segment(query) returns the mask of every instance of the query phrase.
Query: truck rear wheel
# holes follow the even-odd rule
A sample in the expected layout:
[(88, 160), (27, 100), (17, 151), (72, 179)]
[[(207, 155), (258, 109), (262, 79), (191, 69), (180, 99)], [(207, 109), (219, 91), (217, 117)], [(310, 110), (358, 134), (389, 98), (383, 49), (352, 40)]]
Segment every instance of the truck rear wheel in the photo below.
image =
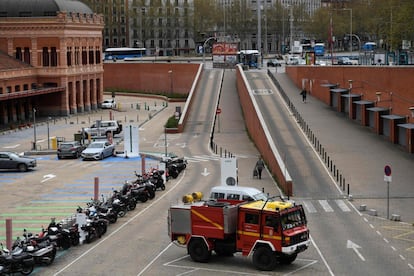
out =
[(195, 239), (191, 240), (188, 246), (188, 250), (190, 255), (193, 261), (200, 262), (208, 262), (208, 259), (209, 261), (211, 255), (211, 251), (209, 251), (207, 246), (203, 240), (201, 239)]
[(253, 263), (256, 267), (258, 269), (264, 271), (269, 271), (273, 270), (276, 266), (277, 262), (276, 261), (276, 257), (274, 253), (270, 248), (264, 246), (260, 246), (262, 247), (257, 248), (254, 253), (253, 256)]

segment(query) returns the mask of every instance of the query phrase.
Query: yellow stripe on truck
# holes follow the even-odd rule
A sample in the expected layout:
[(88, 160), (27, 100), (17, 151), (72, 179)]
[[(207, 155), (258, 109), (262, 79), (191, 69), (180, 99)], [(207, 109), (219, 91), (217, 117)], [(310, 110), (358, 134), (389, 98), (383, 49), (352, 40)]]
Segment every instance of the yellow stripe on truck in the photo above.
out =
[(213, 225), (217, 228), (221, 230), (225, 229), (219, 224), (211, 220), (205, 216), (198, 212), (192, 209), (191, 212), (203, 220)]

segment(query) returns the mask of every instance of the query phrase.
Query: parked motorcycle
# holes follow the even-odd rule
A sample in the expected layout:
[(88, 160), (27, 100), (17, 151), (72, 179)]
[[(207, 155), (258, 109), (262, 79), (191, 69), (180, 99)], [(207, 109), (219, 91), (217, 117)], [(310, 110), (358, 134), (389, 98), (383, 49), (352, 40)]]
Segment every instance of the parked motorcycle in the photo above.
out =
[(97, 239), (101, 238), (102, 235), (106, 233), (107, 229), (107, 221), (106, 221), (102, 219), (89, 219), (88, 217), (86, 224), (82, 225), (81, 229), (86, 232), (85, 241), (87, 243), (89, 243)]
[(47, 230), (43, 229), (43, 235), (56, 244), (56, 246), (65, 250), (71, 247), (71, 246), (74, 242), (77, 246), (76, 239), (76, 235), (79, 239), (79, 235), (73, 230), (75, 229), (69, 229), (63, 228), (62, 224), (61, 223), (57, 223), (55, 222), (55, 218), (52, 218), (50, 223), (49, 224)]
[(12, 249), (19, 247), (24, 251), (30, 254), (34, 258), (35, 264), (48, 265), (52, 264), (56, 256), (56, 244), (49, 239), (44, 237), (40, 237), (37, 235), (34, 236), (32, 233), (28, 233), (25, 228), (23, 234), (24, 240), (22, 240), (18, 237), (14, 243)]
[(145, 175), (139, 175), (135, 170), (135, 174), (137, 177), (137, 179), (133, 182), (132, 183), (134, 189), (138, 189), (138, 191), (144, 191), (147, 193), (148, 199), (153, 199), (155, 196), (155, 192), (157, 189), (156, 185), (155, 184), (151, 182), (151, 177), (149, 174)]
[(112, 200), (119, 199), (123, 205), (124, 204), (126, 206), (128, 211), (134, 210), (136, 208), (136, 204), (137, 202), (133, 196), (129, 191), (125, 194), (121, 194), (123, 193), (116, 191), (118, 190), (115, 190), (113, 191)]
[(0, 275), (10, 275), (15, 273), (19, 273), (23, 275), (28, 275), (32, 273), (34, 268), (35, 262), (33, 257), (28, 252), (24, 252), (23, 248), (17, 247), (10, 252), (7, 248), (3, 248), (3, 244), (1, 244), (0, 261)]
[(162, 177), (163, 174), (165, 173), (164, 170), (153, 169), (150, 175), (149, 181), (155, 185), (155, 188), (156, 190), (160, 188), (161, 190), (165, 190), (166, 186), (165, 188), (164, 180)]
[(166, 169), (168, 173), (168, 177), (177, 178), (180, 173), (185, 169), (186, 169), (188, 162), (184, 158), (180, 158), (176, 157), (177, 158), (171, 158), (167, 160), (163, 161), (166, 163)]
[(88, 216), (95, 217), (108, 220), (109, 223), (115, 223), (117, 220), (118, 216), (111, 206), (109, 206), (106, 202), (95, 200), (97, 201), (92, 201), (87, 203), (88, 208), (87, 209), (89, 212)]

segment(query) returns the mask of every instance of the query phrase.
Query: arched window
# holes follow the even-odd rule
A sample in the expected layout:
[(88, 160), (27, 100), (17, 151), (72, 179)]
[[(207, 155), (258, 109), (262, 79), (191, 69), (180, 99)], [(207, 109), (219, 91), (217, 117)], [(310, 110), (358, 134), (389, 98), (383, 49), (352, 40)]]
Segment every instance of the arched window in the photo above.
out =
[(16, 53), (15, 55), (16, 59), (21, 60), (22, 60), (22, 49), (19, 47), (16, 48)]
[(42, 56), (42, 61), (43, 67), (48, 67), (49, 65), (49, 59), (50, 61), (48, 49), (47, 47), (43, 47)]
[(51, 47), (51, 65), (52, 67), (56, 67), (58, 62), (58, 59), (56, 47)]
[(30, 49), (27, 47), (25, 47), (24, 50), (24, 54), (23, 61), (28, 64), (31, 64)]

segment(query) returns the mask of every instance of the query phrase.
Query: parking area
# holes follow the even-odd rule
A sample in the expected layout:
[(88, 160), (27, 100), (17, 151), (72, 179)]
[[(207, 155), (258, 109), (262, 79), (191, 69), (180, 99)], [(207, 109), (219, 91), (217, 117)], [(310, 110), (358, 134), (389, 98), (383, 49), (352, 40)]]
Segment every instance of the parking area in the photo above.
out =
[[(55, 148), (55, 142), (74, 140), (81, 130), (96, 121), (108, 118), (121, 121), (125, 125), (137, 125), (142, 126), (159, 113), (169, 108), (167, 102), (157, 99), (117, 96), (117, 109), (104, 109), (96, 112), (63, 118), (56, 118), (48, 120), (39, 120), (36, 126), (36, 131), (33, 127), (3, 132), (0, 136), (0, 151), (11, 151), (36, 157), (37, 167), (27, 172), (11, 171), (0, 171), (0, 195), (0, 241), (5, 242), (6, 219), (12, 219), (12, 237), (21, 236), (24, 228), (33, 233), (40, 233), (42, 226), (47, 226), (51, 218), (55, 217), (59, 220), (75, 213), (78, 205), (83, 206), (94, 197), (94, 179), (99, 178), (99, 194), (106, 197), (115, 189), (120, 189), (126, 180), (131, 180), (135, 178), (134, 171), (141, 172), (141, 157), (124, 158), (119, 156), (112, 156), (99, 161), (84, 162), (81, 158), (67, 158), (59, 160)], [(115, 145), (115, 151), (123, 151), (123, 135), (116, 135), (113, 141)], [(146, 159), (146, 167), (156, 167), (159, 162)], [(32, 149), (34, 136), (36, 136), (36, 151)]]

